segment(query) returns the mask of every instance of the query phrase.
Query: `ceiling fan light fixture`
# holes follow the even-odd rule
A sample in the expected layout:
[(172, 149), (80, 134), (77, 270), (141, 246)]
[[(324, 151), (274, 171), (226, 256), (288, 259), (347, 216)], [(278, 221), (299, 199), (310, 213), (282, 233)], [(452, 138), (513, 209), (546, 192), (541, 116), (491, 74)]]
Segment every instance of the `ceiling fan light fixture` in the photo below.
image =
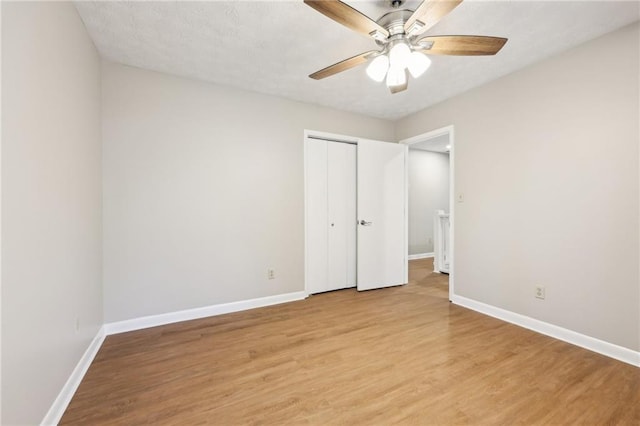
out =
[(366, 70), (368, 76), (373, 80), (377, 82), (382, 82), (386, 75), (389, 68), (389, 58), (385, 55), (380, 55), (375, 58), (369, 65)]
[(421, 76), (429, 68), (431, 64), (431, 60), (427, 56), (420, 52), (415, 51), (410, 54), (410, 56), (407, 67), (413, 78), (417, 78)]
[(351, 6), (344, 0), (304, 0), (304, 3), (327, 17), (349, 29), (372, 38), (381, 50), (375, 51), (371, 50), (351, 57), (324, 68), (309, 75), (311, 79), (319, 80), (361, 65), (370, 62), (366, 71), (369, 77), (378, 83), (386, 78), (386, 83), (392, 95), (407, 90), (409, 74), (414, 78), (420, 77), (429, 68), (431, 61), (427, 55), (476, 56), (488, 56), (497, 54), (508, 40), (506, 38), (478, 35), (429, 35), (423, 37), (419, 35), (429, 30), (460, 4), (464, 0), (421, 0), (419, 5), (412, 10), (402, 8), (403, 3), (408, 0), (377, 0), (395, 9), (385, 14), (375, 21)]
[(407, 44), (403, 41), (399, 41), (393, 46), (389, 52), (389, 59), (391, 67), (405, 69), (410, 60), (411, 54), (411, 50)]
[(386, 83), (387, 87), (391, 87), (402, 86), (406, 84), (406, 73), (404, 68), (393, 66), (393, 63), (392, 63), (387, 73)]

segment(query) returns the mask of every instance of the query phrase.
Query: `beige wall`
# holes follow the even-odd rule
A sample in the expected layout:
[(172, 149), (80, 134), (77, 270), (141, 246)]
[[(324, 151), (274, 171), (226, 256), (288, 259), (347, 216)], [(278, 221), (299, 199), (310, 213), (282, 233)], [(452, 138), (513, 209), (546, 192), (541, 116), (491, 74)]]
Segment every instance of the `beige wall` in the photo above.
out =
[[(101, 204), (100, 63), (98, 55), (72, 3), (14, 3), (2, 2), (2, 332), (2, 425), (36, 424), (41, 421), (103, 322), (101, 275)], [(81, 324), (76, 333), (76, 317)]]
[[(640, 350), (639, 275), (639, 25), (634, 24), (401, 120), (395, 125), (398, 139), (407, 138), (451, 124), (455, 125), (455, 192), (464, 194), (464, 202), (456, 204), (455, 266), (456, 294), (544, 321), (635, 350)], [(534, 299), (534, 285), (546, 286), (546, 301)]]
[[(105, 62), (103, 68), (103, 115), (105, 319), (110, 322), (186, 309), (304, 290), (304, 244), (303, 131), (307, 129), (392, 141), (394, 129), (391, 122)], [(268, 267), (276, 268), (276, 280), (267, 280)]]
[(409, 189), (408, 212), (409, 255), (415, 254), (430, 253), (434, 252), (434, 218), (436, 210), (443, 210), (449, 212), (449, 154), (432, 152), (416, 149), (409, 149), (408, 168)]

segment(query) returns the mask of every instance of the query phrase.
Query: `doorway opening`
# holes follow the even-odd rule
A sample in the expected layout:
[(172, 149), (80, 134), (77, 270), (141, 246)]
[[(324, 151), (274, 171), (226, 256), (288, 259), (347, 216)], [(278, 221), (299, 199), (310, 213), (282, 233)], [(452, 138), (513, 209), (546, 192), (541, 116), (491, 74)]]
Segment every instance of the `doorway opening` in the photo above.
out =
[(433, 257), (434, 272), (449, 273), (449, 300), (452, 300), (454, 293), (454, 277), (455, 273), (454, 262), (455, 195), (454, 174), (455, 154), (454, 127), (451, 125), (398, 142), (408, 146), (409, 150), (408, 178), (409, 182), (408, 199), (409, 203), (408, 246), (409, 259), (420, 259)]

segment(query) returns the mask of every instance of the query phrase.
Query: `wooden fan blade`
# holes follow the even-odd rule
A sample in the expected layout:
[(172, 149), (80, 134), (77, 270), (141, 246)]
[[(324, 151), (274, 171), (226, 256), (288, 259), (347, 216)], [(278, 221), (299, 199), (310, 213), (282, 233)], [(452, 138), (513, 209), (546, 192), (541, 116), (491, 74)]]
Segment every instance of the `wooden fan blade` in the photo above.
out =
[(432, 27), (461, 3), (464, 0), (424, 0), (407, 21), (404, 26), (405, 32), (409, 33), (415, 23), (421, 25), (411, 32), (411, 35), (416, 35), (426, 31)]
[(481, 36), (427, 36), (417, 41), (417, 45), (426, 45), (421, 51), (428, 54), (445, 55), (477, 56), (486, 55), (495, 55), (504, 45), (508, 39), (499, 37)]
[(368, 61), (373, 53), (378, 53), (375, 51), (369, 51), (352, 57), (327, 67), (312, 74), (308, 76), (313, 79), (319, 80), (341, 72), (362, 64)]
[[(389, 89), (392, 94), (398, 93), (404, 91), (408, 88), (408, 75), (405, 76), (405, 81), (403, 85), (391, 86), (389, 86)], [(405, 74), (407, 74), (407, 72), (405, 69)]]
[(388, 31), (377, 23), (355, 9), (339, 0), (304, 0), (304, 3), (333, 20), (355, 31), (365, 35), (373, 37), (376, 32), (381, 34), (386, 39), (389, 35)]

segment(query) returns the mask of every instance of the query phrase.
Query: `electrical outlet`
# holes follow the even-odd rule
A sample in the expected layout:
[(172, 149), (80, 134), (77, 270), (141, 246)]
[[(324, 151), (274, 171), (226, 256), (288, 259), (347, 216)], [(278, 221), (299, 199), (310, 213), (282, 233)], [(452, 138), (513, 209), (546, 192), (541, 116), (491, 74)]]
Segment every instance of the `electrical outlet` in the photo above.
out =
[(535, 297), (539, 299), (545, 299), (545, 288), (541, 286), (536, 286), (535, 289)]
[(275, 279), (275, 269), (273, 268), (268, 268), (267, 273), (267, 277), (270, 281), (271, 280)]

